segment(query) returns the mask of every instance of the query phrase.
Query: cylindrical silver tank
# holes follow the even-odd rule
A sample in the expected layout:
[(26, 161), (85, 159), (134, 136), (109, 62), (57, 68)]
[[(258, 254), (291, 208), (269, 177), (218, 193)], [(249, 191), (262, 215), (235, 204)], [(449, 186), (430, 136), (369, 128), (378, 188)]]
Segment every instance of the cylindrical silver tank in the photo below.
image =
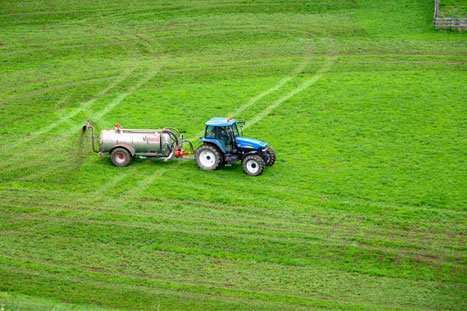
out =
[(108, 154), (114, 146), (118, 144), (126, 144), (132, 146), (136, 154), (143, 155), (148, 153), (153, 154), (157, 153), (162, 156), (168, 156), (173, 149), (176, 143), (169, 133), (167, 131), (155, 130), (124, 129), (123, 129), (119, 128), (114, 130), (101, 130), (98, 141), (100, 150)]

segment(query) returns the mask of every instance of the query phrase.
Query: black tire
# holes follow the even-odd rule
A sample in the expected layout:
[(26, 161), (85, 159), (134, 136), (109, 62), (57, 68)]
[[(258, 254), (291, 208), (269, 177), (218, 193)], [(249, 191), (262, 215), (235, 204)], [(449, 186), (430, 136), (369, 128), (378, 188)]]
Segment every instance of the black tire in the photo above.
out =
[(245, 173), (251, 176), (258, 176), (262, 174), (263, 172), (265, 167), (265, 163), (263, 159), (258, 155), (247, 155), (242, 161), (242, 165)]
[(274, 164), (276, 160), (276, 154), (274, 150), (271, 147), (267, 146), (265, 151), (267, 156), (265, 160), (265, 164), (266, 166), (270, 166), (274, 165)]
[(220, 162), (217, 168), (216, 169), (216, 170), (222, 167), (225, 163), (225, 157), (222, 155), (221, 154), (220, 161)]
[(111, 158), (112, 164), (116, 166), (128, 166), (131, 162), (133, 158), (129, 151), (128, 150), (124, 148), (119, 147), (114, 149), (113, 149), (110, 156)]
[(223, 161), (223, 155), (219, 152), (218, 148), (210, 144), (204, 144), (197, 149), (195, 153), (195, 161), (198, 167), (205, 170), (214, 170), (218, 168)]

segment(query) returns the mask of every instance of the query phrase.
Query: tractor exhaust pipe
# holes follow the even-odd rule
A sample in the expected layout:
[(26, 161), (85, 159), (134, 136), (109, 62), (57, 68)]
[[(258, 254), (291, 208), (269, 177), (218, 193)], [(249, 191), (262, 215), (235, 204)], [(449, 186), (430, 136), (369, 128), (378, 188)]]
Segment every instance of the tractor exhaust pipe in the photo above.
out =
[(89, 120), (87, 120), (82, 127), (82, 135), (84, 135), (88, 129), (91, 129), (92, 134), (91, 137), (92, 141), (91, 139), (92, 148), (93, 152), (98, 153), (99, 153), (99, 149), (98, 151), (95, 147), (95, 141), (94, 128), (91, 124)]

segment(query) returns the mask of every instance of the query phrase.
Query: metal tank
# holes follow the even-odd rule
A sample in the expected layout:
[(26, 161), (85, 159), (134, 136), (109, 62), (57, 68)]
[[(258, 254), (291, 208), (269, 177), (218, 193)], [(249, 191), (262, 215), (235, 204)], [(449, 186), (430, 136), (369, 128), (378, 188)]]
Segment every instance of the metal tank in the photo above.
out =
[(162, 159), (166, 161), (174, 157), (178, 158), (191, 159), (183, 156), (190, 154), (183, 149), (183, 143), (189, 143), (192, 155), (194, 152), (193, 147), (190, 141), (184, 139), (177, 129), (173, 128), (167, 128), (155, 130), (151, 129), (123, 129), (120, 124), (116, 124), (114, 130), (102, 130), (98, 138), (98, 148), (96, 148), (95, 143), (94, 128), (88, 120), (83, 127), (83, 132), (90, 128), (92, 131), (92, 147), (93, 151), (102, 155), (110, 155), (113, 164), (117, 166), (127, 166), (135, 156), (142, 158)]
[(168, 135), (167, 131), (154, 130), (119, 129), (115, 130), (101, 130), (98, 140), (99, 149), (106, 153), (110, 153), (113, 148), (117, 145), (128, 145), (132, 147), (134, 152), (138, 154), (147, 154), (145, 153), (157, 154), (161, 156), (168, 156), (173, 149), (176, 142), (176, 137), (172, 133)]

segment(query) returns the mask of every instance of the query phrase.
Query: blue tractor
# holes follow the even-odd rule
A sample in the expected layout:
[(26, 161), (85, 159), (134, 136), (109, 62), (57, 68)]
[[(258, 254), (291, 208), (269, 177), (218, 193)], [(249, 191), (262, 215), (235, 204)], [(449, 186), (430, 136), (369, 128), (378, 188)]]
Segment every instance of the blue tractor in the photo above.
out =
[[(199, 168), (207, 170), (214, 170), (218, 168), (222, 165), (230, 166), (231, 164), (241, 160), (243, 168), (245, 173), (252, 176), (257, 176), (263, 173), (265, 166), (271, 166), (275, 163), (276, 155), (274, 151), (267, 143), (254, 139), (243, 137), (243, 128), (245, 121), (237, 121), (231, 118), (213, 118), (205, 123), (206, 127), (204, 137), (200, 137), (200, 140), (203, 144), (195, 151), (195, 161)], [(240, 133), (238, 128), (240, 126)]]

